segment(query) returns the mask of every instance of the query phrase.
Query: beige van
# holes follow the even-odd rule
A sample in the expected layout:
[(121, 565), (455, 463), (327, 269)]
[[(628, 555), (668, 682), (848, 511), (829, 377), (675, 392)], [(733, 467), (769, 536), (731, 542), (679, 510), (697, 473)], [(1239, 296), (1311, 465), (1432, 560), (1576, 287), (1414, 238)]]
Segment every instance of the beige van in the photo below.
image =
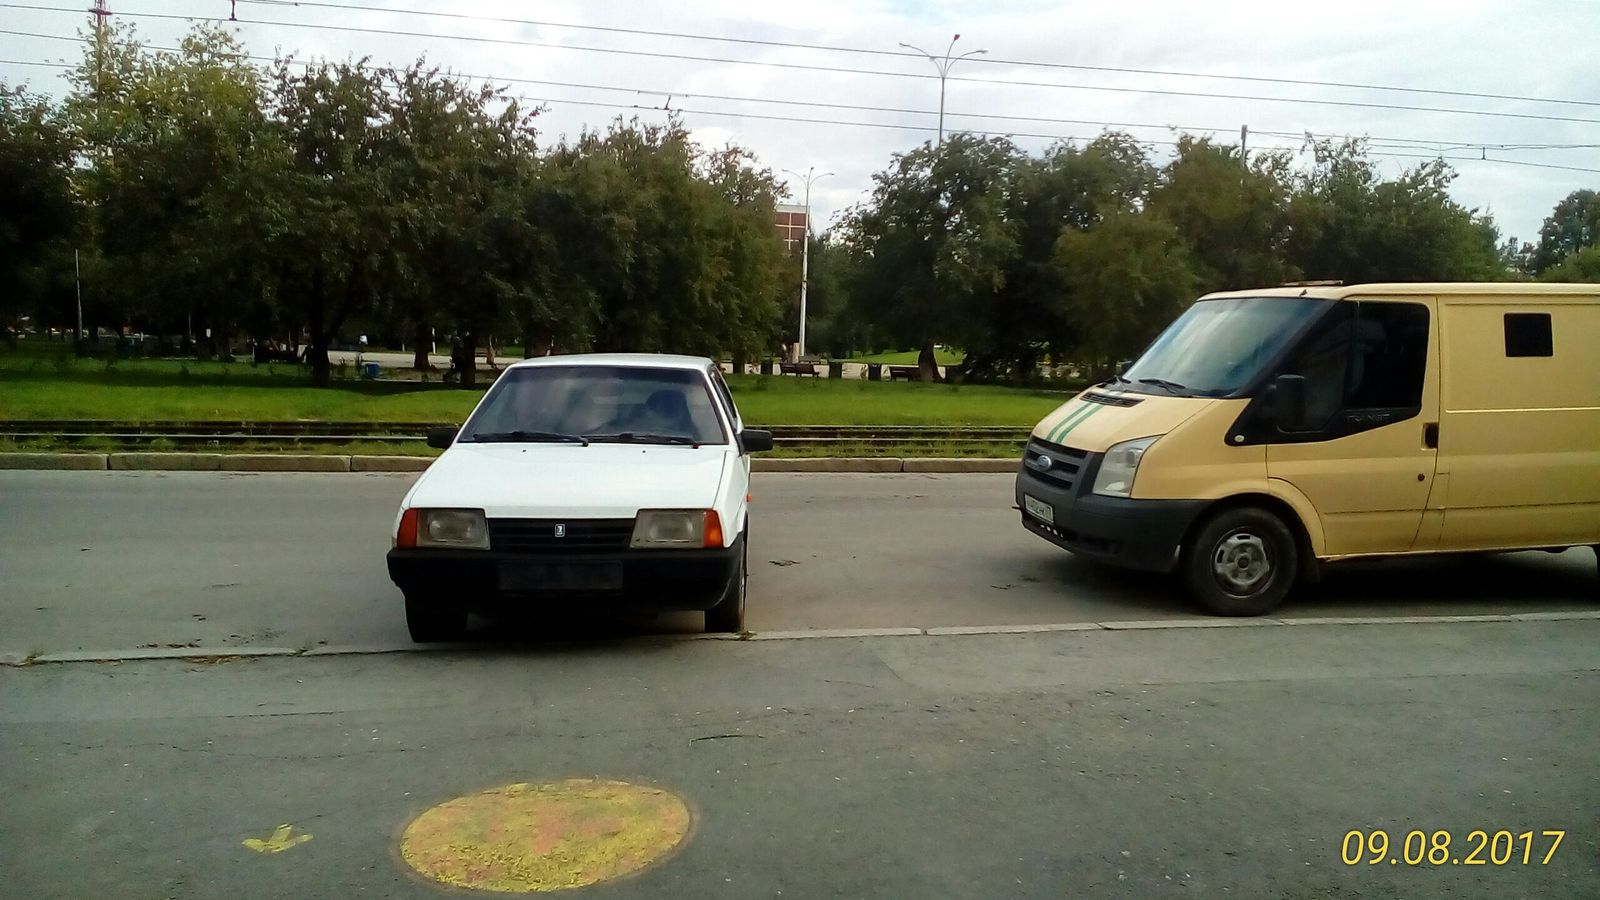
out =
[(1125, 372), (1062, 405), (1034, 429), (1016, 480), (1016, 500), (1026, 529), (1071, 551), (1116, 565), (1180, 573), (1197, 602), (1216, 615), (1258, 615), (1277, 608), (1298, 581), (1315, 575), (1321, 563), (1360, 557), (1600, 546), (1600, 284), (1433, 284), (1305, 285), (1207, 295), (1186, 310)]

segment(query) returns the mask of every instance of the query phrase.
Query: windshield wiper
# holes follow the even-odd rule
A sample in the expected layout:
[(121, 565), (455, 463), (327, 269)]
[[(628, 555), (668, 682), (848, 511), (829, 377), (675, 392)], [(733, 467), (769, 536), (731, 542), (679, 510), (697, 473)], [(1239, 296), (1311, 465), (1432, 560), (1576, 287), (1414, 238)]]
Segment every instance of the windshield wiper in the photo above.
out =
[(1164, 388), (1173, 393), (1186, 393), (1189, 389), (1184, 385), (1168, 380), (1157, 378), (1140, 378), (1137, 383), (1144, 384), (1148, 384)]
[(1119, 374), (1112, 374), (1108, 383), (1117, 384), (1115, 383), (1127, 384), (1133, 382)]
[(583, 436), (556, 432), (527, 430), (515, 430), (511, 431), (475, 434), (472, 438), (472, 442), (541, 442), (578, 443), (588, 446), (589, 440)]
[(595, 434), (583, 435), (586, 440), (597, 442), (615, 442), (683, 445), (699, 448), (701, 442), (695, 438), (679, 435), (672, 435), (652, 433), (622, 432), (614, 434)]

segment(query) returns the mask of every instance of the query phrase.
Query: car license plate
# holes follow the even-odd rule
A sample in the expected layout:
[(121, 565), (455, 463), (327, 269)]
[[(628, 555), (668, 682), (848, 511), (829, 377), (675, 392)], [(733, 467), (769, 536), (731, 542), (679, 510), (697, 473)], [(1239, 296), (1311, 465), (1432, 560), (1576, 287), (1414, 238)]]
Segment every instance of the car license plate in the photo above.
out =
[(1050, 524), (1054, 525), (1054, 511), (1052, 505), (1039, 500), (1031, 496), (1024, 495), (1024, 507), (1027, 513), (1038, 519)]
[(623, 588), (623, 572), (619, 563), (517, 563), (502, 563), (500, 570), (500, 589), (510, 591), (545, 591), (554, 592), (617, 591)]

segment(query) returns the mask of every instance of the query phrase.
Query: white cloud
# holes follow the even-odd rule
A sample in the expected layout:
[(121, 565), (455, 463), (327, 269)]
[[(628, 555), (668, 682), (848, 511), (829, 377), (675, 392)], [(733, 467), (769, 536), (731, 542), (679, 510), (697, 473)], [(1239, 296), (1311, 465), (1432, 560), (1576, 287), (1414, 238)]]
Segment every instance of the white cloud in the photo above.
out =
[[(1221, 4), (944, 0), (814, 0), (805, 4), (715, 0), (505, 3), (501, 0), (342, 0), (347, 3), (590, 25), (894, 50), (901, 40), (940, 50), (958, 30), (963, 48), (989, 48), (989, 58), (1387, 85), (1587, 100), (1600, 104), (1591, 70), (1600, 38), (1600, 4), (1541, 0), (1514, 9), (1484, 0), (1415, 4), (1355, 0), (1337, 5), (1247, 1)], [(539, 126), (549, 138), (602, 126), (620, 114), (659, 121), (668, 91), (687, 122), (708, 147), (733, 141), (751, 148), (772, 168), (833, 170), (812, 192), (820, 221), (860, 200), (892, 154), (934, 137), (937, 81), (559, 49), (578, 46), (924, 74), (933, 68), (921, 60), (385, 13), (240, 3), (241, 18), (420, 32), (418, 37), (244, 24), (239, 33), (254, 52), (361, 57), (400, 64), (422, 55), (457, 72), (620, 88), (614, 90), (513, 83), (513, 93), (552, 101)], [(973, 113), (1217, 128), (1230, 141), (1249, 123), (1254, 147), (1300, 143), (1263, 132), (1313, 132), (1466, 142), (1600, 144), (1600, 106), (1541, 104), (1436, 95), (999, 65), (976, 60), (957, 65), (956, 77), (1078, 85), (1075, 90), (951, 80), (946, 127), (1091, 137), (1098, 126), (963, 117)], [(1492, 210), (1505, 232), (1530, 239), (1551, 207), (1573, 189), (1600, 184), (1599, 174), (1461, 161), (1453, 194), (1467, 206)], [(140, 13), (217, 15), (221, 0), (110, 0), (114, 13), (134, 19), (155, 44), (175, 41), (182, 22), (139, 18)], [(1314, 104), (1307, 100), (1336, 100), (1425, 107), (1466, 108), (1593, 119), (1593, 124)], [(0, 34), (0, 59), (41, 60), (75, 56), (71, 44)], [(72, 35), (82, 15), (6, 10), (1, 28)], [(1499, 152), (1524, 161), (1600, 169), (1600, 151), (1591, 149)], [(60, 82), (47, 70), (0, 63), (0, 78), (58, 90)], [(707, 95), (873, 106), (920, 111), (897, 113), (713, 99)], [(1287, 102), (1086, 90), (1092, 86), (1292, 98)], [(758, 116), (911, 124), (923, 131), (779, 121)], [(446, 34), (555, 44), (541, 47), (452, 40)], [(1141, 139), (1171, 140), (1170, 132), (1135, 128)], [(1396, 159), (1384, 163), (1390, 172), (1422, 160)], [(1044, 138), (1023, 138), (1025, 147), (1043, 146)], [(578, 105), (575, 99), (624, 107)]]

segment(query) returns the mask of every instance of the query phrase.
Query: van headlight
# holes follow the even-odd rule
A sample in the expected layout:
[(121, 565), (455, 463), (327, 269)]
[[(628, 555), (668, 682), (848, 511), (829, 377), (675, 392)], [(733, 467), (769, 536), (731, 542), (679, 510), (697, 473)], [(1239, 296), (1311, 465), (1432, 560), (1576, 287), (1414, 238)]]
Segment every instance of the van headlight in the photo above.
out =
[(1142, 456), (1160, 436), (1152, 436), (1123, 442), (1114, 445), (1107, 451), (1094, 481), (1093, 493), (1106, 496), (1129, 497)]

